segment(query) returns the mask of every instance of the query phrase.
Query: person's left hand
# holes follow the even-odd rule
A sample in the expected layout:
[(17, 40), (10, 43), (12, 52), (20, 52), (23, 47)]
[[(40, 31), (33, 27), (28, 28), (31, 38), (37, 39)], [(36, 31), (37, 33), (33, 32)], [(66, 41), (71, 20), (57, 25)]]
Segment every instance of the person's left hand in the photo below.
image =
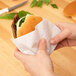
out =
[(57, 23), (56, 26), (62, 31), (53, 38), (51, 38), (50, 43), (53, 45), (58, 43), (58, 44), (55, 49), (55, 50), (60, 48), (65, 47), (76, 46), (76, 24), (74, 23)]
[(47, 48), (46, 45), (46, 41), (47, 40), (44, 39), (40, 40), (37, 54), (35, 55), (28, 55), (21, 53), (17, 48), (15, 52), (15, 57), (20, 60), (23, 64), (25, 68), (31, 75), (36, 76), (54, 76), (55, 75), (53, 71), (53, 68), (51, 60), (49, 55), (47, 54), (46, 49)]

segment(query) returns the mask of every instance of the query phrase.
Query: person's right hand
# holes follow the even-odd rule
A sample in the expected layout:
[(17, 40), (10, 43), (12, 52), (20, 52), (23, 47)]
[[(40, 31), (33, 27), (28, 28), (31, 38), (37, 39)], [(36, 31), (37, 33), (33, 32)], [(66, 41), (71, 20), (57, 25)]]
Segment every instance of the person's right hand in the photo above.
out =
[(61, 31), (60, 33), (53, 38), (51, 39), (50, 43), (53, 44), (57, 44), (58, 43), (57, 47), (55, 48), (57, 49), (67, 46), (76, 46), (76, 24), (74, 23), (58, 23), (56, 24), (57, 26)]
[(47, 49), (47, 44), (45, 43), (47, 43), (45, 39), (41, 39), (39, 43), (38, 50), (36, 54), (37, 55), (29, 55), (21, 53), (17, 48), (15, 52), (15, 57), (22, 62), (26, 70), (33, 76), (56, 76), (56, 75), (53, 70), (53, 67), (52, 62), (49, 55), (48, 56)]

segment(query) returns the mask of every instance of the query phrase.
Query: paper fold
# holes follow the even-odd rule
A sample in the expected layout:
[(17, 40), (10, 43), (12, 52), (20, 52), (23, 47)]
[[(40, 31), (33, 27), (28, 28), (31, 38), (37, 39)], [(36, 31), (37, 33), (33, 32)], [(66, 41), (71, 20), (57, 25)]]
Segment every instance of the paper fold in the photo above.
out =
[[(15, 39), (12, 39), (13, 42), (16, 46), (22, 53), (27, 54), (35, 55), (37, 53), (38, 49), (36, 48), (38, 48), (38, 44), (41, 39), (44, 38), (47, 40), (47, 51), (49, 55), (54, 49), (55, 49), (56, 45), (51, 45), (50, 43), (50, 39), (57, 35), (60, 31), (60, 29), (54, 24), (47, 20), (43, 18), (43, 19), (40, 23), (36, 25), (35, 30), (23, 36), (19, 37)], [(27, 29), (28, 29), (28, 28), (27, 27)]]

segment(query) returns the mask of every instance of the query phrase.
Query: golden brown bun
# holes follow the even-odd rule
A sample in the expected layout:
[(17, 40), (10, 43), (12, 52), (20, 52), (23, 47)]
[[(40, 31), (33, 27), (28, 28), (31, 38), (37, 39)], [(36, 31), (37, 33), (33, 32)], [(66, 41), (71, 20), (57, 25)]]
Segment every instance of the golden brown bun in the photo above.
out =
[(67, 5), (64, 9), (64, 11), (63, 11), (65, 16), (72, 16), (76, 15), (76, 1), (73, 2)]
[(73, 17), (72, 15), (72, 19), (76, 24), (76, 15), (74, 15)]
[(28, 18), (25, 19), (25, 22), (21, 25), (22, 26), (18, 28), (17, 31), (17, 37), (19, 37), (31, 32), (34, 30), (35, 30), (35, 26), (41, 21), (42, 21), (42, 18), (37, 16), (30, 15), (26, 17)]

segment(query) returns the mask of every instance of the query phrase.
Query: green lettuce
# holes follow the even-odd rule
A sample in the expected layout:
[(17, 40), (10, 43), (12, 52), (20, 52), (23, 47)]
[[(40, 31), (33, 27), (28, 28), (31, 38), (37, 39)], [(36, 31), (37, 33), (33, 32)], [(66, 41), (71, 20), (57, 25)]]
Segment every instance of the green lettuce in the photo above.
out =
[(25, 11), (21, 10), (23, 11), (19, 11), (18, 13), (13, 13), (2, 15), (0, 15), (0, 19), (13, 19), (16, 14), (18, 14), (20, 19), (21, 17), (22, 19), (22, 17), (27, 15), (28, 14), (32, 14), (29, 12)]

